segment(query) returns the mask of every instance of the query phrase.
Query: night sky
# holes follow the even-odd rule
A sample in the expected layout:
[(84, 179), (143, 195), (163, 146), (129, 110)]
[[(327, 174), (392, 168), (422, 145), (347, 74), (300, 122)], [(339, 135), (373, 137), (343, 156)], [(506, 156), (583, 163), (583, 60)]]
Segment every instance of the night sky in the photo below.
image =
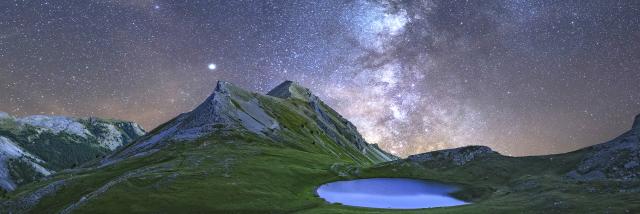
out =
[(402, 155), (467, 145), (487, 145), (500, 152), (511, 155), (532, 155), (564, 152), (606, 141), (629, 129), (634, 116), (640, 112), (640, 0), (473, 1), (428, 0), (272, 1), (263, 0), (179, 1), (147, 0), (19, 1), (5, 0), (0, 2), (0, 110), (14, 115), (49, 114), (107, 117), (137, 121), (149, 130), (182, 112), (191, 110), (211, 93), (217, 80), (225, 80), (247, 89), (264, 93), (286, 79), (297, 81), (306, 86), (355, 124), (368, 141), (396, 154)]

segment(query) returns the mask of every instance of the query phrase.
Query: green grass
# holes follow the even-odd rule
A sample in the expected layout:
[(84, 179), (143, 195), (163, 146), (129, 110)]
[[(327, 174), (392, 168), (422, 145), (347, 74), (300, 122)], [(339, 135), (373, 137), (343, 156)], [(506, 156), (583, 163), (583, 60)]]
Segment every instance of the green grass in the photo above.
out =
[[(568, 154), (532, 157), (508, 157), (496, 155), (476, 160), (462, 166), (456, 166), (447, 162), (438, 162), (418, 163), (405, 160), (382, 164), (377, 166), (362, 170), (358, 177), (366, 178), (371, 177), (394, 177), (413, 178), (453, 184), (461, 187), (461, 191), (453, 194), (455, 197), (473, 202), (469, 205), (445, 208), (417, 210), (416, 213), (426, 212), (433, 213), (572, 213), (610, 212), (615, 213), (636, 212), (640, 211), (640, 197), (635, 193), (621, 193), (620, 189), (640, 186), (637, 181), (631, 183), (616, 181), (592, 182), (577, 182), (566, 179), (564, 175), (581, 160), (583, 152), (573, 152)], [(357, 212), (363, 211), (355, 208), (333, 207), (328, 207), (314, 210), (323, 213), (338, 211), (342, 213), (342, 209)]]
[[(617, 190), (623, 185), (618, 182), (577, 183), (563, 179), (561, 175), (580, 159), (581, 153), (573, 153), (561, 156), (525, 157), (519, 158), (492, 156), (457, 167), (445, 162), (418, 163), (407, 161), (397, 161), (369, 167), (357, 164), (348, 158), (339, 158), (326, 154), (292, 148), (285, 144), (270, 141), (245, 133), (223, 137), (215, 137), (188, 143), (178, 143), (150, 156), (132, 159), (102, 169), (60, 174), (50, 180), (70, 179), (69, 184), (54, 195), (46, 197), (29, 212), (36, 213), (51, 213), (62, 209), (111, 181), (130, 172), (143, 169), (148, 171), (122, 181), (76, 209), (75, 213), (264, 213), (382, 213), (393, 212), (416, 213), (540, 213), (627, 212), (639, 212), (640, 200), (636, 193), (621, 193)], [(315, 195), (315, 188), (325, 183), (340, 180), (373, 177), (402, 177), (444, 182), (459, 186), (462, 190), (453, 195), (473, 202), (473, 204), (456, 207), (413, 210), (392, 210), (359, 208), (327, 203)], [(28, 193), (47, 182), (30, 184), (11, 196), (15, 198)]]
[[(209, 139), (191, 143), (177, 144), (151, 156), (137, 159), (128, 160), (105, 169), (95, 170), (71, 174), (61, 174), (51, 180), (63, 179), (73, 177), (69, 184), (53, 196), (44, 198), (31, 212), (38, 213), (60, 210), (108, 182), (129, 172), (143, 168), (153, 169), (116, 185), (103, 194), (78, 209), (80, 213), (95, 213), (105, 209), (115, 213), (130, 210), (141, 212), (180, 212), (186, 210), (197, 212), (213, 211), (228, 212), (232, 211), (281, 212), (306, 209), (323, 205), (325, 203), (313, 194), (316, 185), (340, 179), (336, 173), (330, 171), (330, 166), (335, 163), (353, 164), (349, 159), (342, 160), (327, 155), (293, 149), (281, 144), (245, 136), (230, 136), (225, 139)], [(15, 197), (29, 193), (41, 184), (37, 183), (24, 188)], [(287, 203), (274, 203), (276, 201)]]
[[(634, 181), (576, 182), (563, 177), (581, 161), (586, 151), (582, 150), (566, 154), (534, 157), (507, 157), (496, 154), (485, 156), (460, 166), (447, 161), (418, 162), (406, 160), (380, 163), (380, 157), (363, 155), (351, 142), (357, 137), (341, 116), (323, 104), (319, 105), (337, 129), (337, 143), (317, 122), (317, 114), (307, 101), (299, 99), (282, 99), (243, 92), (236, 88), (230, 88), (242, 100), (258, 99), (265, 112), (279, 122), (281, 130), (257, 134), (224, 125), (215, 126), (216, 130), (205, 137), (190, 142), (169, 142), (159, 151), (147, 156), (130, 158), (99, 169), (95, 160), (79, 169), (64, 171), (44, 180), (28, 184), (11, 193), (0, 193), (0, 210), (36, 213), (57, 213), (73, 204), (78, 204), (73, 213), (398, 213), (626, 213), (640, 213), (640, 182)], [(473, 203), (464, 206), (411, 210), (395, 210), (360, 208), (327, 203), (316, 195), (315, 189), (325, 183), (341, 180), (376, 177), (392, 177), (411, 178), (452, 184), (461, 188), (453, 196)], [(15, 203), (54, 182), (63, 180), (65, 185), (25, 209), (20, 209)], [(153, 136), (174, 123), (176, 118), (153, 130), (146, 138)]]

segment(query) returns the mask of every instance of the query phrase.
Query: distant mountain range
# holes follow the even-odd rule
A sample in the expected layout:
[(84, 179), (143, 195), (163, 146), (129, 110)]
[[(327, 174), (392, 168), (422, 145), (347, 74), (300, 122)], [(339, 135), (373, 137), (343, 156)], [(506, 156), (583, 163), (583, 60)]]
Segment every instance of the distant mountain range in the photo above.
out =
[[(89, 125), (98, 120), (73, 120), (86, 128), (75, 128), (79, 125), (49, 125), (51, 130), (69, 130), (62, 135), (74, 139), (95, 139), (86, 147), (103, 149), (100, 155), (84, 150), (69, 150), (68, 143), (57, 143), (61, 152), (78, 151), (94, 158), (108, 153), (112, 148), (117, 150), (103, 158), (84, 162), (71, 161), (55, 168), (37, 160), (46, 160), (37, 151), (24, 149), (27, 153), (13, 153), (13, 159), (23, 159), (30, 170), (38, 171), (40, 166), (49, 171), (58, 171), (6, 194), (0, 200), (0, 210), (16, 213), (94, 213), (98, 212), (125, 213), (385, 213), (399, 210), (375, 209), (330, 204), (317, 196), (315, 189), (319, 186), (332, 181), (362, 178), (395, 177), (421, 179), (453, 184), (461, 188), (453, 196), (471, 203), (462, 206), (429, 209), (429, 213), (579, 213), (602, 212), (609, 213), (640, 212), (640, 178), (639, 155), (640, 117), (636, 118), (632, 130), (609, 142), (564, 154), (524, 157), (504, 156), (484, 146), (473, 146), (423, 153), (400, 159), (365, 141), (354, 126), (307, 89), (291, 81), (284, 82), (265, 95), (247, 91), (221, 80), (211, 95), (192, 111), (181, 114), (127, 145), (124, 134), (121, 143), (108, 143), (97, 139), (105, 139)], [(128, 133), (134, 125), (127, 122), (129, 128), (109, 123), (124, 133)], [(19, 142), (17, 136), (0, 133), (13, 142)], [(64, 167), (73, 167), (82, 163), (86, 163), (72, 170), (58, 170)], [(58, 138), (43, 134), (40, 141)], [(423, 213), (427, 210), (404, 210), (409, 213)], [(14, 118), (8, 118), (14, 124), (23, 124)], [(127, 135), (129, 140), (139, 135)], [(34, 141), (23, 136), (27, 143)]]
[(4, 112), (0, 112), (0, 189), (11, 191), (20, 185), (28, 183), (61, 170), (77, 167), (91, 160), (103, 157), (120, 147), (145, 134), (144, 130), (137, 123), (115, 120), (110, 120), (95, 118), (76, 118), (60, 116), (50, 116), (38, 115), (22, 117), (13, 117)]

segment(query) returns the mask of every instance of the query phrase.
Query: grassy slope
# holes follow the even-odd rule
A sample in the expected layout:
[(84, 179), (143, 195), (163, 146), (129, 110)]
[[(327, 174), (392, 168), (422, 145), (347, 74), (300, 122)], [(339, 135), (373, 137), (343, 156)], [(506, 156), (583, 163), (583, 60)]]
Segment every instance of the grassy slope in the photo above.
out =
[[(265, 141), (261, 138), (247, 134), (222, 137), (214, 137), (190, 143), (176, 144), (151, 156), (131, 160), (100, 170), (92, 170), (82, 173), (57, 175), (53, 180), (74, 177), (70, 183), (53, 197), (47, 197), (30, 212), (47, 213), (60, 210), (110, 181), (129, 172), (144, 169), (145, 172), (118, 183), (98, 197), (89, 200), (75, 211), (79, 213), (121, 213), (125, 212), (160, 213), (206, 212), (233, 213), (243, 212), (268, 213), (298, 212), (305, 213), (383, 213), (400, 211), (359, 208), (327, 204), (315, 195), (315, 188), (323, 183), (346, 179), (374, 177), (405, 177), (449, 182), (463, 187), (464, 191), (457, 193), (457, 197), (475, 201), (470, 205), (457, 207), (402, 211), (408, 213), (449, 213), (576, 212), (608, 212), (619, 213), (640, 211), (640, 199), (636, 193), (620, 193), (617, 188), (623, 183), (578, 183), (562, 180), (561, 175), (580, 160), (581, 151), (560, 156), (527, 157), (517, 158), (496, 156), (474, 161), (460, 167), (454, 167), (446, 163), (417, 163), (406, 161), (398, 161), (369, 168), (359, 168), (349, 158), (340, 159), (315, 151), (303, 151), (282, 143)], [(42, 184), (36, 183), (20, 190), (24, 193)]]
[[(637, 193), (625, 193), (619, 191), (639, 187), (639, 182), (619, 182), (615, 181), (597, 182), (575, 182), (563, 178), (564, 174), (577, 164), (581, 160), (584, 150), (565, 154), (531, 157), (506, 157), (497, 155), (471, 162), (463, 166), (455, 166), (449, 163), (434, 162), (428, 163), (419, 163), (408, 161), (399, 161), (379, 165), (362, 171), (358, 177), (399, 177), (441, 181), (456, 184), (464, 189), (453, 195), (470, 201), (474, 204), (456, 207), (406, 211), (408, 213), (485, 213), (591, 213), (595, 212), (604, 213), (640, 213), (640, 197)], [(360, 213), (366, 209), (331, 206), (312, 210), (308, 213), (329, 213), (333, 212), (348, 213)], [(384, 212), (378, 211), (367, 210), (373, 212)]]
[[(301, 210), (324, 205), (324, 201), (314, 195), (315, 188), (322, 183), (338, 180), (342, 170), (349, 169), (353, 166), (364, 166), (380, 161), (373, 157), (366, 157), (353, 145), (337, 145), (314, 123), (315, 112), (303, 101), (245, 94), (239, 95), (246, 95), (246, 100), (256, 96), (268, 112), (279, 121), (283, 129), (277, 133), (266, 133), (271, 137), (262, 137), (240, 130), (226, 131), (222, 133), (214, 133), (210, 136), (193, 142), (176, 142), (159, 152), (147, 157), (131, 159), (102, 169), (87, 169), (61, 173), (50, 179), (23, 187), (11, 195), (12, 199), (20, 198), (54, 181), (65, 180), (67, 184), (53, 196), (44, 197), (31, 211), (35, 213), (54, 212), (64, 209), (84, 197), (89, 197), (88, 203), (82, 205), (75, 211), (95, 213), (107, 208), (111, 212), (131, 210), (145, 212), (217, 211), (225, 212), (232, 211), (278, 212)], [(91, 193), (106, 185), (111, 187), (94, 199)], [(120, 180), (111, 186), (107, 183)], [(156, 132), (162, 128), (150, 132)]]
[[(336, 160), (333, 156), (298, 150), (276, 142), (266, 142), (259, 138), (251, 138), (243, 135), (212, 138), (186, 144), (177, 144), (151, 156), (127, 161), (105, 169), (75, 174), (61, 174), (51, 180), (55, 180), (73, 177), (68, 186), (64, 188), (53, 197), (47, 197), (31, 211), (35, 213), (43, 213), (60, 210), (79, 199), (84, 195), (102, 186), (107, 182), (132, 171), (143, 169), (149, 169), (114, 186), (108, 191), (76, 210), (80, 212), (94, 213), (106, 210), (113, 212), (135, 211), (140, 212), (168, 212), (177, 213), (187, 211), (227, 212), (232, 211), (280, 212), (306, 209), (323, 205), (324, 201), (313, 195), (316, 185), (339, 179), (338, 172), (330, 170), (335, 163), (347, 165), (354, 163), (348, 159)], [(30, 192), (34, 188), (42, 184), (36, 183), (23, 188), (18, 195)]]
[[(9, 195), (13, 199), (20, 198), (51, 182), (65, 179), (68, 183), (54, 195), (47, 196), (29, 211), (36, 213), (55, 213), (88, 196), (74, 211), (78, 213), (183, 213), (187, 212), (196, 213), (282, 213), (289, 212), (312, 213), (376, 213), (395, 212), (418, 213), (456, 213), (571, 212), (579, 213), (592, 212), (640, 212), (640, 197), (635, 193), (620, 192), (621, 189), (637, 188), (638, 183), (610, 182), (577, 183), (563, 179), (563, 175), (580, 161), (584, 151), (580, 151), (561, 155), (514, 158), (496, 155), (476, 160), (462, 166), (455, 166), (446, 162), (417, 163), (403, 160), (371, 166), (369, 159), (357, 155), (357, 149), (336, 145), (313, 124), (311, 109), (302, 108), (306, 103), (293, 100), (285, 100), (260, 97), (262, 104), (280, 122), (284, 129), (276, 136), (265, 138), (238, 130), (224, 133), (215, 133), (208, 137), (189, 143), (174, 143), (160, 151), (149, 156), (131, 159), (100, 169), (87, 169), (71, 172), (63, 172), (48, 180), (30, 184)], [(447, 182), (463, 187), (455, 196), (475, 203), (458, 207), (401, 211), (350, 207), (327, 203), (315, 195), (315, 188), (330, 181), (370, 177), (404, 177)], [(102, 187), (108, 187), (105, 192), (90, 196)]]

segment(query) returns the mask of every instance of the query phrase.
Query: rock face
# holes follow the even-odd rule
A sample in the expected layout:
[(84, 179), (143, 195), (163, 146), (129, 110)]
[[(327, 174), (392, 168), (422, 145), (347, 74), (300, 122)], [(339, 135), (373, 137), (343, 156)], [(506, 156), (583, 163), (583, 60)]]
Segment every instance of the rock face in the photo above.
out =
[[(271, 130), (280, 129), (277, 121), (266, 113), (260, 103), (260, 101), (251, 94), (224, 81), (219, 81), (214, 92), (214, 93), (199, 106), (191, 112), (184, 118), (184, 122), (178, 127), (180, 131), (191, 130), (195, 130), (190, 132), (198, 134), (207, 133), (214, 129), (216, 125), (229, 125), (238, 127), (242, 127), (254, 133), (262, 133)], [(198, 137), (201, 135), (197, 135), (193, 137)]]
[(32, 154), (26, 151), (8, 138), (0, 136), (0, 188), (7, 190), (13, 190), (18, 186), (12, 177), (10, 169), (14, 167), (10, 165), (16, 164), (15, 160), (23, 163), (39, 174), (46, 176), (51, 174), (51, 172), (40, 165), (43, 161)]
[(636, 116), (631, 130), (608, 142), (592, 146), (584, 149), (587, 153), (576, 169), (568, 173), (567, 176), (572, 179), (589, 181), (590, 180), (597, 180), (610, 179), (623, 180), (640, 179), (640, 115)]
[(452, 149), (442, 150), (414, 155), (409, 156), (407, 160), (420, 162), (433, 161), (440, 161), (451, 162), (458, 166), (466, 165), (465, 164), (478, 158), (485, 157), (491, 155), (497, 155), (499, 154), (488, 147), (484, 146), (468, 146), (464, 147)]
[(144, 153), (152, 152), (172, 141), (176, 141), (193, 140), (213, 133), (218, 130), (228, 130), (243, 129), (261, 135), (280, 128), (277, 121), (264, 112), (259, 101), (249, 92), (234, 86), (227, 82), (219, 81), (216, 86), (212, 94), (201, 104), (190, 112), (182, 114), (159, 128), (151, 135), (143, 139), (138, 143), (129, 147), (113, 156), (103, 161), (106, 164), (127, 157)]
[(48, 175), (56, 171), (74, 167), (96, 158), (104, 156), (119, 147), (128, 143), (146, 133), (138, 124), (131, 122), (93, 118), (77, 118), (58, 116), (33, 115), (19, 118), (13, 117), (6, 113), (0, 111), (0, 189), (11, 191), (18, 186)]
[[(325, 136), (335, 143), (355, 152), (348, 154), (355, 157), (363, 155), (371, 162), (380, 162), (394, 159), (395, 157), (381, 150), (377, 146), (369, 144), (363, 139), (352, 124), (326, 105), (316, 96), (307, 89), (291, 81), (286, 81), (275, 88), (265, 95), (250, 92), (223, 81), (219, 81), (211, 95), (201, 104), (190, 112), (182, 114), (156, 129), (152, 133), (135, 144), (115, 154), (104, 160), (102, 164), (110, 164), (129, 157), (144, 155), (152, 153), (172, 142), (193, 140), (203, 137), (228, 133), (247, 133), (270, 139), (277, 142), (287, 138), (286, 134), (305, 135), (299, 139), (306, 139), (313, 144), (322, 142)], [(283, 123), (291, 123), (288, 118), (298, 118), (302, 120), (296, 127), (284, 127)], [(306, 118), (313, 122), (305, 122)], [(321, 130), (313, 130), (317, 127)]]

